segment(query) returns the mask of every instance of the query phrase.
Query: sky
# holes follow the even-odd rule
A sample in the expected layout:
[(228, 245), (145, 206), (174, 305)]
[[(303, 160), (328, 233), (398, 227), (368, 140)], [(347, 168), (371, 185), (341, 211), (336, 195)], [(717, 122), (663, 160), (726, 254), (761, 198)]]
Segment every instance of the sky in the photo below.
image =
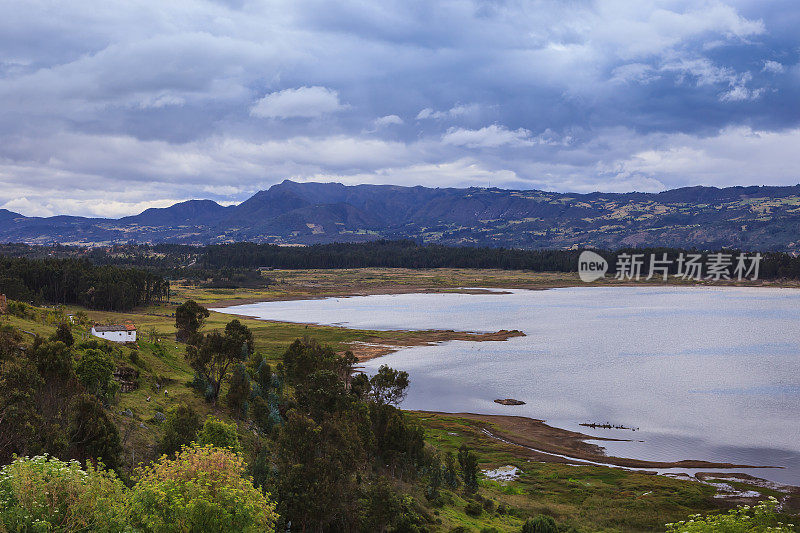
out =
[(229, 205), (283, 180), (462, 187), (477, 186), (580, 192), (656, 191), (691, 185), (794, 185), (800, 181), (800, 5), (796, 0), (691, 1), (673, 0), (476, 0), (472, 1), (168, 0), (85, 1), (9, 0), (0, 3), (0, 207), (31, 216), (71, 215), (119, 217), (193, 198), (208, 198)]

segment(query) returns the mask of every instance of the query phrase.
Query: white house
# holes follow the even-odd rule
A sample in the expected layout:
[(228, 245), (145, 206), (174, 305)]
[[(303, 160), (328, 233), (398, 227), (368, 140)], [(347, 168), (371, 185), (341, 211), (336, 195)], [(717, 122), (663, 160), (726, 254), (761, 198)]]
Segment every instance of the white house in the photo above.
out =
[(123, 325), (110, 325), (106, 326), (98, 325), (93, 326), (91, 330), (91, 335), (114, 342), (123, 343), (136, 342), (137, 331), (135, 325), (131, 324), (127, 324)]

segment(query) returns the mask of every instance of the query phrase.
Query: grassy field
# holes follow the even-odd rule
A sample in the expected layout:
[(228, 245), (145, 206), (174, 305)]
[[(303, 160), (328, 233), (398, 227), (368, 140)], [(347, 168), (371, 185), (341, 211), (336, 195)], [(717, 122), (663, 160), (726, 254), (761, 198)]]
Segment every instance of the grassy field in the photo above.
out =
[[(285, 270), (273, 270), (264, 272), (265, 287), (242, 289), (202, 288), (178, 282), (172, 285), (174, 300), (192, 299), (205, 305), (221, 304), (232, 305), (254, 301), (313, 298), (351, 295), (416, 292), (420, 291), (447, 292), (457, 291), (461, 288), (511, 288), (542, 289), (588, 285), (580, 280), (576, 272), (535, 272), (516, 270), (484, 269), (430, 269), (369, 268), (365, 269)], [(668, 285), (778, 286), (787, 287), (799, 287), (800, 282), (790, 281), (720, 282), (683, 280), (670, 276)], [(593, 282), (590, 286), (649, 285), (662, 285), (661, 280), (620, 281), (609, 276)]]
[[(715, 489), (708, 485), (612, 468), (536, 462), (524, 449), (485, 437), (478, 422), (453, 416), (411, 413), (426, 428), (427, 442), (442, 452), (454, 451), (464, 442), (478, 453), (482, 470), (511, 464), (522, 470), (519, 479), (503, 483), (482, 478), (479, 493), (483, 509), (477, 517), (466, 512), (468, 502), (460, 491), (444, 491), (443, 505), (437, 507), (426, 500), (421, 486), (404, 486), (426, 509), (443, 532), (461, 526), (477, 533), (488, 527), (501, 531), (518, 531), (526, 516), (542, 513), (554, 516), (567, 531), (662, 531), (662, 524), (686, 518), (689, 514), (717, 509), (726, 504), (713, 498)], [(183, 357), (185, 346), (175, 341), (174, 308), (188, 297), (208, 306), (220, 301), (229, 302), (349, 294), (428, 290), (454, 290), (459, 287), (516, 287), (539, 288), (580, 284), (573, 274), (536, 274), (508, 271), (475, 271), (451, 269), (432, 271), (373, 269), (362, 271), (272, 271), (265, 274), (275, 282), (261, 289), (203, 289), (174, 282), (171, 302), (120, 314), (65, 307), (64, 314), (86, 311), (91, 321), (102, 323), (134, 322), (138, 328), (138, 347), (121, 347), (115, 352), (116, 364), (131, 366), (141, 371), (139, 389), (119, 394), (111, 408), (124, 440), (125, 460), (129, 466), (154, 458), (154, 444), (162, 435), (154, 416), (180, 404), (190, 404), (202, 415), (213, 414), (228, 419), (233, 419), (224, 402), (212, 407), (190, 386), (194, 374)], [(401, 339), (409, 332), (382, 332), (241, 319), (254, 333), (256, 350), (275, 362), (295, 338), (312, 337), (341, 351), (351, 341), (372, 341), (376, 338)], [(1, 320), (33, 334), (48, 336), (55, 330), (55, 324), (4, 316)], [(221, 329), (233, 316), (212, 312), (203, 330)], [(245, 446), (252, 437), (245, 422), (239, 425)]]

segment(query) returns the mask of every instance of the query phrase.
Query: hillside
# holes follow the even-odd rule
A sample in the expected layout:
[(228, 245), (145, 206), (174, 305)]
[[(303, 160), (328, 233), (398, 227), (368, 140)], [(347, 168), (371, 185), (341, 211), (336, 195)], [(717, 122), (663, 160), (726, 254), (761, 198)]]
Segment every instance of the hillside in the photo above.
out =
[(383, 238), (412, 238), (427, 242), (454, 245), (500, 246), (525, 249), (591, 247), (609, 249), (634, 246), (662, 246), (710, 249), (729, 247), (753, 250), (800, 251), (800, 185), (788, 187), (690, 187), (655, 193), (603, 193), (577, 194), (490, 188), (437, 188), (372, 185), (347, 186), (335, 183), (297, 183), (287, 180), (258, 193), (237, 206), (225, 207), (208, 200), (194, 200), (120, 219), (100, 219), (69, 216), (28, 217), (0, 209), (0, 242), (102, 244), (133, 242), (203, 244), (246, 241), (286, 244), (307, 244), (337, 242), (358, 242)]

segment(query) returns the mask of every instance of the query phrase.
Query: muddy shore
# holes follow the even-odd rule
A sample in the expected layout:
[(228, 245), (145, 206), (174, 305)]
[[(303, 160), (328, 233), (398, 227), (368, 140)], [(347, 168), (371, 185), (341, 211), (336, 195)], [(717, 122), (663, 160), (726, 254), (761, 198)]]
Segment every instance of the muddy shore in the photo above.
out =
[[(672, 462), (659, 462), (607, 456), (601, 446), (585, 441), (618, 441), (627, 439), (612, 439), (596, 437), (547, 425), (544, 421), (525, 417), (509, 415), (489, 415), (470, 413), (446, 413), (427, 411), (415, 411), (430, 417), (453, 417), (475, 421), (485, 429), (488, 437), (493, 437), (524, 449), (531, 457), (539, 461), (579, 464), (583, 461), (602, 463), (631, 469), (700, 468), (718, 469), (749, 468), (763, 468), (767, 466), (707, 462), (709, 461), (687, 460)], [(558, 457), (550, 454), (562, 455), (567, 457)]]
[(392, 353), (401, 349), (416, 346), (428, 346), (448, 341), (457, 340), (477, 342), (492, 341), (504, 341), (514, 337), (525, 336), (523, 332), (516, 330), (502, 330), (492, 333), (461, 332), (450, 330), (433, 330), (431, 331), (408, 332), (408, 335), (401, 339), (385, 339), (378, 336), (361, 341), (356, 341), (349, 343), (349, 348), (361, 363), (366, 361)]
[[(222, 308), (273, 301), (288, 301), (311, 300), (334, 298), (346, 298), (363, 296), (405, 294), (437, 294), (441, 293), (458, 294), (510, 294), (503, 288), (492, 289), (476, 288), (436, 288), (412, 286), (403, 286), (399, 287), (372, 287), (369, 291), (351, 290), (336, 292), (322, 292), (318, 294), (289, 294), (266, 297), (241, 298), (233, 299), (224, 299), (211, 302), (207, 307)], [(575, 285), (564, 284), (556, 287), (518, 287), (534, 290), (543, 290), (551, 288), (563, 288)]]

